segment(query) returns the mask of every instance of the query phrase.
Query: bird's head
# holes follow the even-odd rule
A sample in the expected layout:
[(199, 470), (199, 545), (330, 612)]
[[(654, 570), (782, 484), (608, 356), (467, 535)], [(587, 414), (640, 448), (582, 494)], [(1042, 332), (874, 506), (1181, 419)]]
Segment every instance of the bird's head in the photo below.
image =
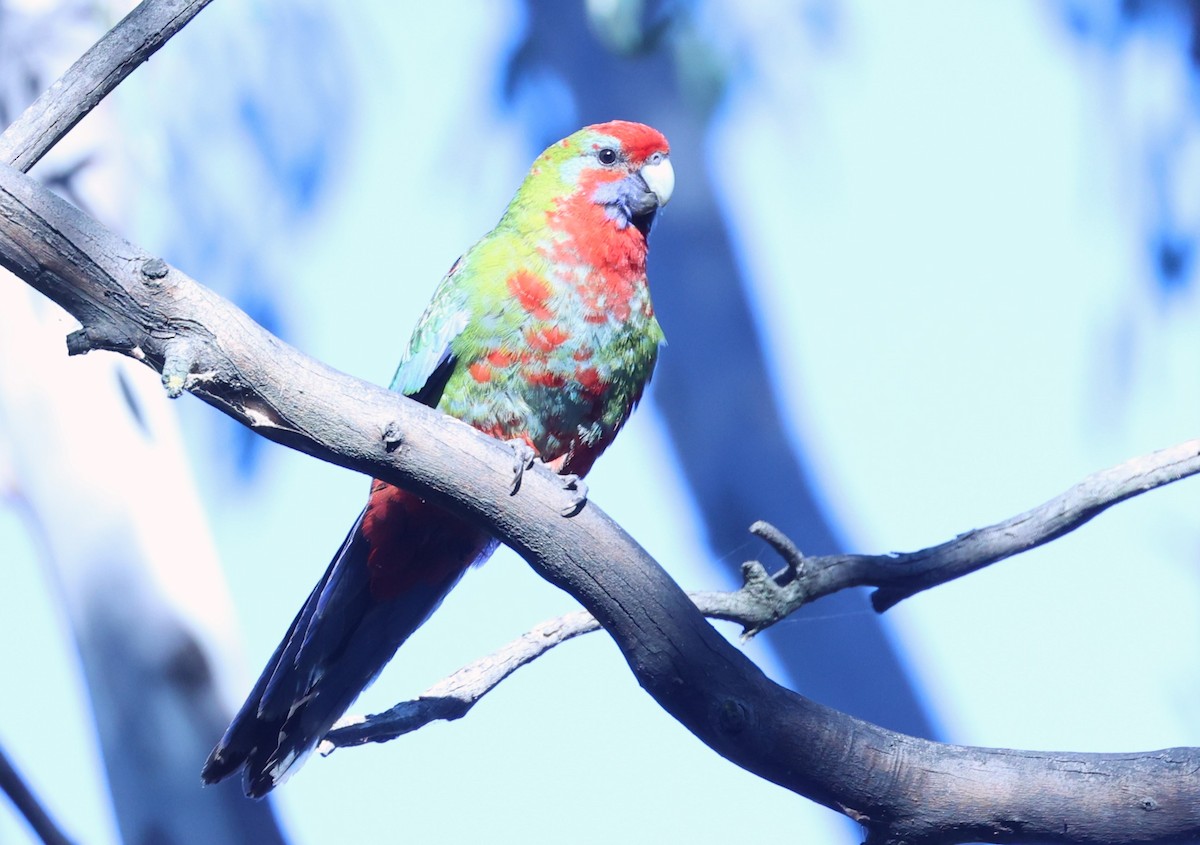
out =
[(673, 191), (675, 179), (669, 156), (669, 144), (662, 134), (649, 126), (627, 121), (615, 120), (585, 127), (551, 146), (536, 160), (517, 199), (524, 195), (535, 208), (542, 198), (554, 200), (549, 204), (560, 212), (562, 204), (586, 203), (603, 209), (605, 216), (620, 230), (632, 226), (646, 237), (659, 209), (667, 204)]
[(566, 139), (577, 148), (577, 161), (582, 162), (581, 177), (594, 185), (590, 199), (605, 208), (607, 215), (621, 227), (632, 225), (647, 236), (658, 209), (666, 205), (672, 195), (675, 179), (669, 156), (669, 146), (664, 136), (656, 130), (642, 124), (623, 121), (612, 121), (587, 127)]

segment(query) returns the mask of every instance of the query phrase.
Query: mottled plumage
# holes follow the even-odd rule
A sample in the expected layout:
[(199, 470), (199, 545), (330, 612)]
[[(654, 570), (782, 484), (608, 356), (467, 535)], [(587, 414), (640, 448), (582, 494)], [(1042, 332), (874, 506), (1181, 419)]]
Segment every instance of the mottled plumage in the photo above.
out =
[[(645, 272), (647, 237), (656, 213), (674, 189), (668, 146), (660, 132), (636, 123), (617, 121), (585, 128), (547, 149), (536, 161), (497, 226), (454, 263), (416, 327), (390, 387), (504, 440), (522, 440), (559, 473), (583, 476), (616, 435), (639, 400), (654, 366), (663, 335), (653, 313)], [(244, 768), (247, 794), (261, 796), (274, 787), (312, 748), (407, 638), (423, 622), (471, 564), (485, 559), (497, 545), (492, 537), (412, 494), (375, 480), (366, 507), (203, 770), (210, 783)]]

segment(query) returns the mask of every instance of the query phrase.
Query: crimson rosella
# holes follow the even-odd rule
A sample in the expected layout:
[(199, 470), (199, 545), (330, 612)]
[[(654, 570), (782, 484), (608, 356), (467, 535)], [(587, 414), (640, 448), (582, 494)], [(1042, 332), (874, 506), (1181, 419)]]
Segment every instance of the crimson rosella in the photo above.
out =
[[(653, 312), (646, 274), (647, 237), (658, 210), (668, 202), (675, 183), (666, 139), (656, 130), (637, 123), (615, 121), (586, 127), (546, 149), (536, 160), (496, 227), (462, 256), (442, 280), (412, 336), (390, 387), (537, 456), (561, 475), (582, 477), (610, 444), (638, 402), (654, 368), (663, 334)], [(472, 564), (486, 560), (498, 543), (488, 533), (402, 489), (376, 480), (363, 510), (202, 771), (205, 782), (216, 782), (243, 768), (247, 795), (265, 795), (299, 764)]]

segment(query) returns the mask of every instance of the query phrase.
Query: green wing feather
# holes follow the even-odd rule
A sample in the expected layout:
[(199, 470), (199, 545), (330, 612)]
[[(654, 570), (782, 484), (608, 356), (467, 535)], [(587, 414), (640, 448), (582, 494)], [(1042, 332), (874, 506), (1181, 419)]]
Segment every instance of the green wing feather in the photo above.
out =
[(470, 312), (463, 289), (451, 281), (455, 269), (439, 285), (432, 300), (411, 336), (408, 348), (393, 377), (390, 389), (404, 394), (432, 407), (437, 405), (444, 389), (457, 364), (454, 343), (470, 323)]

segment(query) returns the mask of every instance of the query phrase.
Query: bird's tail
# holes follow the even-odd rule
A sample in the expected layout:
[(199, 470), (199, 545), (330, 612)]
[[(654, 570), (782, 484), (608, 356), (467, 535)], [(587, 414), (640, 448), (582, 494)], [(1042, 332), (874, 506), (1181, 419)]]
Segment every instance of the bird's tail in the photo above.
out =
[(374, 482), (371, 499), (321, 579), (293, 621), (247, 699), (203, 767), (202, 779), (213, 784), (244, 768), (245, 794), (261, 798), (301, 763), (401, 645), (430, 615), (472, 562), (487, 558), (497, 543), (490, 536), (416, 496), (380, 482)]

